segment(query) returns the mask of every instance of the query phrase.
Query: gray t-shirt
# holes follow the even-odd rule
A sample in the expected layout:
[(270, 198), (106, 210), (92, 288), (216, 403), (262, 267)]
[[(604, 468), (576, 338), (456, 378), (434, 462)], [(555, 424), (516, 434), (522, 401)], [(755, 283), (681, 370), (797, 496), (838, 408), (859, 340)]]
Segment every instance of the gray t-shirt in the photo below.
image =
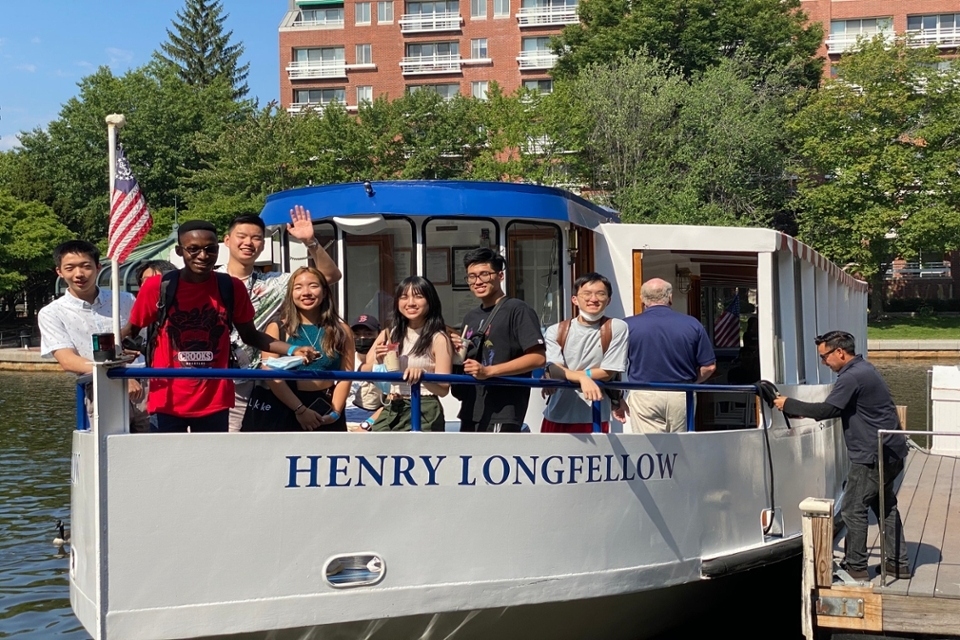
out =
[[(628, 328), (626, 323), (619, 319), (611, 319), (612, 339), (605, 355), (602, 350), (600, 324), (582, 324), (575, 318), (570, 324), (562, 354), (557, 340), (559, 323), (547, 328), (545, 336), (547, 350), (546, 354), (547, 362), (555, 362), (573, 370), (583, 370), (593, 368), (623, 373), (626, 369), (628, 345)], [(585, 399), (579, 389), (558, 389), (549, 399), (543, 416), (554, 422), (567, 424), (592, 422), (592, 404)], [(609, 421), (611, 409), (609, 397), (604, 394), (601, 404), (602, 421)]]

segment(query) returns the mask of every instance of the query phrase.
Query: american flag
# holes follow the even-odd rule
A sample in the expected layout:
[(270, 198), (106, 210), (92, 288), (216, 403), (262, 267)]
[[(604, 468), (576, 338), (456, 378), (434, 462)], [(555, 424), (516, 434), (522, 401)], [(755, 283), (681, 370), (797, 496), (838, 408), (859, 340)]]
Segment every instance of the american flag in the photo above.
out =
[(116, 177), (112, 193), (107, 256), (118, 264), (122, 263), (150, 230), (153, 222), (144, 197), (132, 173), (122, 147), (118, 147), (117, 158)]
[(716, 348), (738, 347), (740, 342), (740, 308), (739, 295), (735, 295), (733, 301), (715, 321), (714, 326), (714, 344)]

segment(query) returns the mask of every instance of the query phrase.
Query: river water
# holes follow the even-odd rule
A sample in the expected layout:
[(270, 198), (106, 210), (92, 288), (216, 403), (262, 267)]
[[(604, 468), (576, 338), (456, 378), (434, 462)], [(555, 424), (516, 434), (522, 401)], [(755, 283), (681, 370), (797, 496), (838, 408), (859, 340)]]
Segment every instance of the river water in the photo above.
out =
[[(55, 523), (59, 518), (69, 525), (69, 485), (71, 434), (74, 420), (74, 388), (72, 379), (63, 374), (0, 372), (0, 637), (89, 639), (70, 609), (66, 554), (51, 543), (56, 536)], [(716, 613), (668, 634), (662, 638), (684, 638), (734, 627), (737, 640), (799, 637), (799, 560), (793, 560), (735, 577), (738, 587), (725, 590), (732, 601), (716, 602)], [(896, 403), (908, 405), (908, 422), (911, 429), (925, 429), (926, 375), (930, 362), (878, 362), (877, 366), (889, 383)], [(748, 621), (781, 620), (775, 629)]]

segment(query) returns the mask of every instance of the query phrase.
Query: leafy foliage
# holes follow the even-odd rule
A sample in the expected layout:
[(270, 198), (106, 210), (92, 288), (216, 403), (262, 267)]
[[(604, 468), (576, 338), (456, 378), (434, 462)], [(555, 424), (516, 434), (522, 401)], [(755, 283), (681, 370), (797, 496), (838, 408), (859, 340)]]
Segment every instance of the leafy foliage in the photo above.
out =
[(687, 75), (703, 71), (722, 60), (745, 52), (787, 74), (793, 84), (818, 85), (823, 62), (814, 57), (824, 35), (820, 23), (806, 24), (806, 16), (800, 9), (800, 0), (583, 0), (579, 5), (580, 23), (567, 26), (553, 44), (560, 57), (554, 73), (559, 77), (574, 77), (590, 65), (611, 63), (630, 53), (644, 49), (655, 57), (670, 60)]
[(873, 282), (873, 309), (881, 309), (881, 265), (893, 256), (912, 257), (919, 250), (951, 250), (960, 246), (960, 154), (956, 126), (960, 112), (960, 74), (957, 70), (939, 71), (935, 69), (936, 50), (915, 48), (902, 41), (893, 46), (878, 39), (864, 43), (858, 52), (846, 55), (837, 63), (837, 77), (827, 81), (821, 91), (805, 93), (800, 100), (802, 107), (788, 127), (796, 142), (797, 156), (799, 224), (802, 238), (839, 264), (847, 264)]
[(173, 21), (174, 32), (167, 28), (168, 42), (161, 43), (161, 52), (154, 54), (158, 59), (176, 67), (180, 78), (190, 86), (206, 87), (218, 82), (227, 82), (233, 89), (233, 98), (238, 99), (243, 97), (250, 91), (245, 79), (249, 76), (249, 63), (240, 65), (239, 60), (244, 50), (242, 43), (230, 44), (232, 31), (224, 32), (224, 23), (230, 14), (223, 14), (222, 0), (186, 0), (184, 10), (176, 12), (177, 20)]
[(69, 230), (59, 222), (50, 208), (37, 202), (24, 202), (0, 190), (0, 297), (20, 291), (31, 278), (42, 276), (49, 282), (52, 277), (50, 257), (55, 246), (71, 237)]

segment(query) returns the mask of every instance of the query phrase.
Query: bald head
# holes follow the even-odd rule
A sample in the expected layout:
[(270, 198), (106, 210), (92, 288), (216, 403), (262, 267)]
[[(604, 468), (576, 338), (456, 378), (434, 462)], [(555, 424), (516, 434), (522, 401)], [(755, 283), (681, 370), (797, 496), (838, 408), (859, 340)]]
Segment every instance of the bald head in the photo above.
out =
[(646, 307), (662, 305), (670, 305), (672, 296), (672, 285), (663, 279), (653, 278), (644, 283), (641, 287), (641, 300)]

